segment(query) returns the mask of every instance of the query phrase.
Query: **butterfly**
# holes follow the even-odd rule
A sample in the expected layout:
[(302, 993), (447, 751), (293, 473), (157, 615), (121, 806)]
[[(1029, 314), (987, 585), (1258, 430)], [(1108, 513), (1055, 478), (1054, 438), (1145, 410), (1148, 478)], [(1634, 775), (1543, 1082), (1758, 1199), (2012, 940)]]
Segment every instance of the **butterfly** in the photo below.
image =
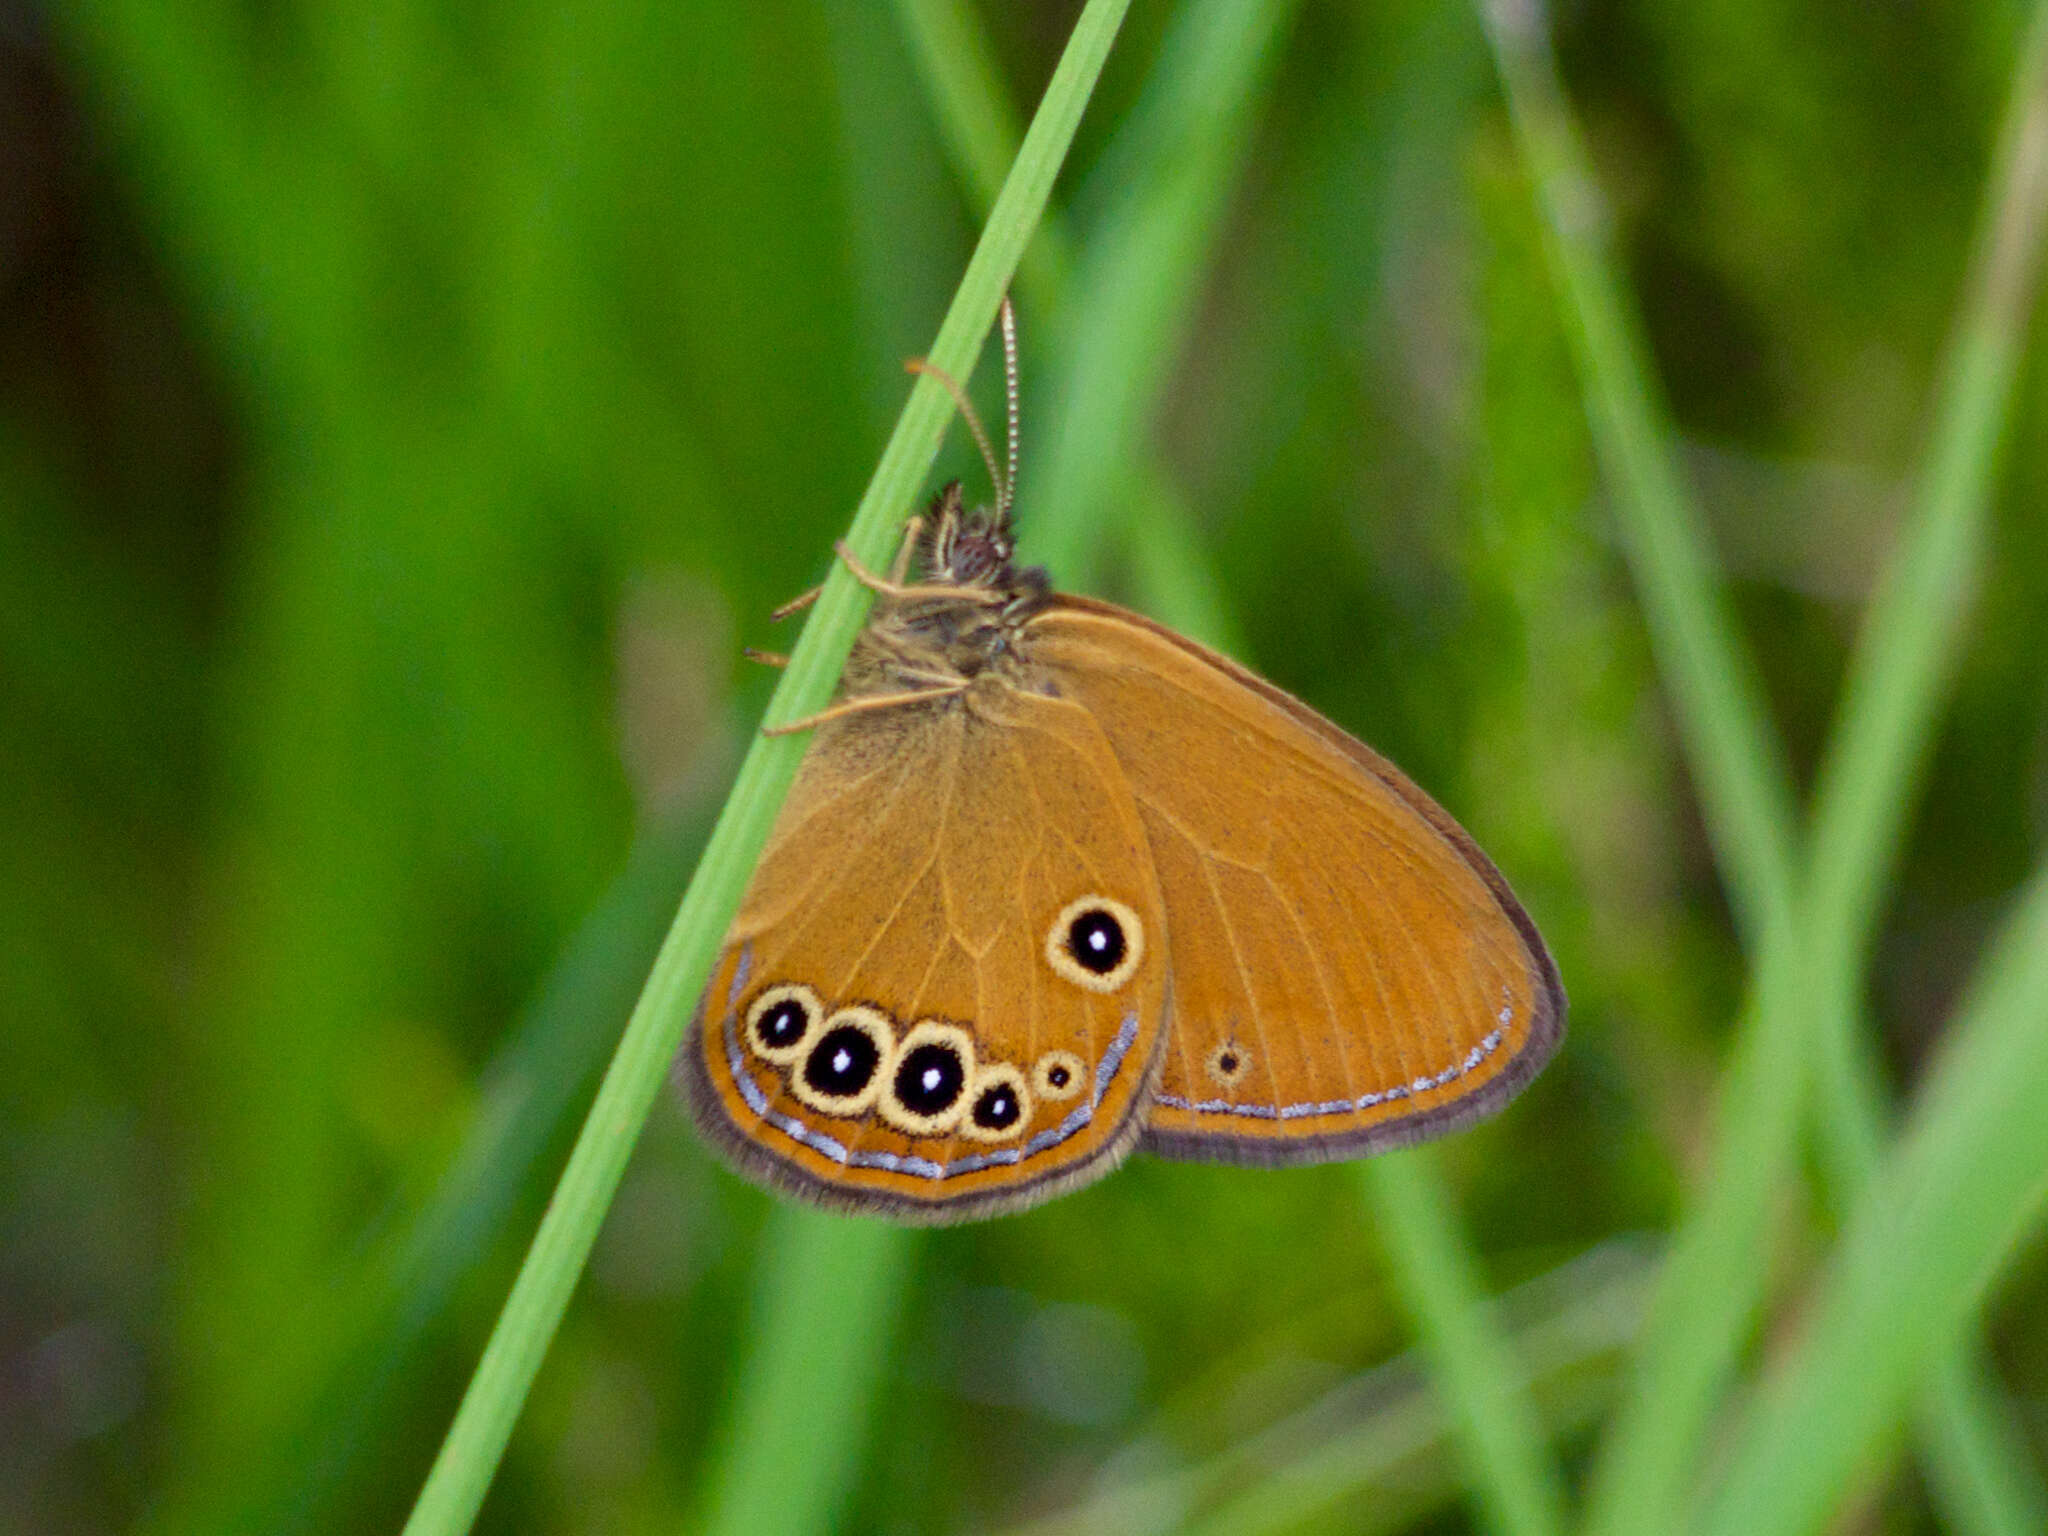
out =
[(969, 509), (955, 481), (910, 525), (887, 577), (839, 554), (876, 597), (829, 709), (787, 728), (813, 735), (689, 1028), (674, 1073), (700, 1131), (735, 1169), (772, 1187), (827, 1206), (915, 1223), (952, 1223), (1021, 1209), (1107, 1174), (1135, 1147), (1169, 1158), (1281, 1167), (1358, 1156), (1439, 1135), (1496, 1111), (1534, 1076), (1561, 1041), (1566, 1004), (1558, 972), (1536, 928), (1494, 865), (1449, 815), (1390, 763), (1305, 705), (1226, 657), (1112, 604), (1054, 591), (1044, 571), (1014, 566), (1011, 511), (1017, 459), (1016, 332), (1007, 300), (1002, 312), (1009, 409), (1009, 471), (1001, 473), (962, 390), (943, 374), (990, 466), (995, 506)]

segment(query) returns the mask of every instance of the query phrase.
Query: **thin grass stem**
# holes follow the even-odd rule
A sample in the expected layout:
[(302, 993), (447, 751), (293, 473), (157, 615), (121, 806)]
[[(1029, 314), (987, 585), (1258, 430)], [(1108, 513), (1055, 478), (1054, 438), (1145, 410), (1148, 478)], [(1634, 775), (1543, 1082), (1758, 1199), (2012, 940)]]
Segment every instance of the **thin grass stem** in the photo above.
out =
[[(1825, 1091), (1818, 1103), (1824, 1144), (1844, 1186), (1874, 1158), (1883, 1114), (1866, 1045), (1857, 1033), (1857, 991), (1877, 901), (1945, 674), (1949, 634), (1974, 576), (1992, 458), (2011, 385), (2014, 335), (2029, 290), (2039, 214), (2032, 115), (2040, 64), (2038, 35), (2021, 62), (1971, 298), (1958, 325), (1949, 382), (1918, 512), (1868, 619), (1818, 806), (1810, 893), (1789, 837), (1789, 790), (1776, 754), (1752, 751), (1772, 738), (1747, 665), (1705, 587), (1704, 541), (1684, 497), (1621, 292), (1602, 249), (1599, 204), (1558, 88), (1536, 6), (1497, 5), (1487, 15), (1518, 130), (1546, 212), (1546, 237), (1565, 292), (1601, 449), (1621, 489), (1620, 515), (1731, 891), (1757, 924), (1752, 1000), (1723, 1095), (1715, 1173), (1681, 1235), (1638, 1378), (1596, 1474), (1590, 1525), (1619, 1533), (1671, 1507), (1761, 1291), (1741, 1273), (1772, 1191), (1788, 1174), (1806, 1050), (1818, 1049)], [(1982, 1371), (1960, 1359), (1937, 1370), (1925, 1412), (1932, 1478), (1958, 1522), (1985, 1532), (2038, 1529), (2038, 1482), (2014, 1453)], [(1802, 1028), (1821, 1034), (1802, 1049)]]
[(390, 1436), (389, 1425), (417, 1374), (418, 1358), (460, 1292), (462, 1279), (487, 1258), (511, 1226), (548, 1148), (559, 1147), (603, 1062), (617, 1020), (626, 1013), (679, 894), (679, 873), (703, 846), (714, 806), (699, 800), (645, 828), (607, 894), (594, 907), (486, 1067), (467, 1134), (431, 1194), (391, 1243), (348, 1277), (330, 1369), (302, 1384), (298, 1410), (286, 1414), (273, 1445), (246, 1458), (232, 1486), (193, 1487), (151, 1521), (160, 1536), (231, 1531), (286, 1533), (332, 1528), (334, 1508)]
[[(1268, 1536), (1333, 1525), (1355, 1532), (1404, 1530), (1468, 1497), (1457, 1445), (1464, 1429), (1447, 1408), (1433, 1361), (1418, 1347), (1358, 1374), (1254, 1434), (1232, 1433), (1218, 1452), (1187, 1464), (1108, 1478), (1077, 1505), (1005, 1530), (1005, 1536)], [(1489, 1327), (1507, 1342), (1515, 1379), (1559, 1434), (1592, 1422), (1611, 1397), (1656, 1267), (1654, 1255), (1632, 1241), (1618, 1240), (1580, 1254), (1564, 1265), (1484, 1303)], [(1156, 1432), (1139, 1432), (1139, 1445), (1153, 1442)]]
[(1921, 1372), (1965, 1330), (1994, 1280), (2048, 1203), (2048, 987), (2048, 866), (2042, 866), (2010, 916), (1955, 1019), (1906, 1132), (1859, 1199), (1816, 1298), (1802, 1345), (1772, 1376), (1738, 1429), (1727, 1473), (1697, 1527), (1703, 1536), (1771, 1536), (1816, 1530), (1921, 1387)]
[[(900, 1323), (903, 1297), (920, 1235), (873, 1221), (852, 1220), (783, 1203), (772, 1212), (757, 1268), (756, 1296), (730, 1417), (708, 1466), (709, 1510), (702, 1529), (723, 1536), (808, 1536), (840, 1526), (866, 1446), (871, 1412)], [(792, 1455), (788, 1429), (803, 1425), (801, 1454)]]
[[(1957, 316), (1916, 501), (1865, 617), (1815, 790), (1806, 909), (1816, 1072), (1814, 1109), (1837, 1206), (1849, 1207), (1871, 1179), (1890, 1129), (1887, 1103), (1863, 1027), (1861, 989), (1879, 913), (1982, 568), (1994, 479), (2039, 263), (2043, 212), (2048, 208), (2048, 5), (2037, 6), (2017, 59), (1964, 299)], [(1932, 1495), (1954, 1529), (1983, 1536), (2021, 1536), (2048, 1528), (2048, 1497), (1988, 1367), (1964, 1348), (1940, 1360), (1916, 1414)]]
[[(1098, 548), (1126, 542), (1139, 601), (1152, 613), (1179, 615), (1174, 626), (1234, 656), (1246, 654), (1242, 634), (1194, 534), (1192, 515), (1145, 432), (1136, 423), (1123, 441), (1099, 433), (1095, 443), (1114, 452), (1095, 469), (1096, 503), (1106, 513), (1089, 533)], [(974, 14), (957, 0), (898, 0), (899, 17), (910, 42), (948, 156), (972, 203), (985, 208), (1014, 142), (1013, 111), (1001, 96), (989, 44)], [(1028, 309), (1057, 337), (1068, 336), (1081, 322), (1076, 315), (1075, 256), (1062, 219), (1055, 210), (1044, 221), (1019, 273), (1020, 294)], [(1218, 52), (1245, 65), (1262, 61), (1256, 46), (1260, 29), (1286, 29), (1286, 18), (1262, 22), (1260, 12), (1237, 6), (1238, 35), (1225, 37)], [(1047, 393), (1066, 399), (1068, 414), (1097, 417), (1105, 405), (1086, 389), (1067, 386)], [(1193, 275), (1206, 261), (1191, 262), (1166, 313), (1183, 317), (1193, 304)], [(1257, 93), (1265, 74), (1240, 67), (1225, 82), (1239, 94)], [(1218, 228), (1214, 202), (1195, 242), (1177, 233), (1174, 244), (1213, 244)], [(1156, 398), (1156, 391), (1134, 405), (1133, 417), (1148, 419)], [(1087, 575), (1053, 565), (1063, 581), (1083, 586)], [(1170, 335), (1141, 331), (1155, 350), (1172, 345)], [(1216, 119), (1215, 128), (1242, 120), (1244, 113)], [(1203, 208), (1182, 203), (1182, 214), (1201, 214)], [(1146, 231), (1155, 235), (1169, 226), (1156, 220)]]
[(1993, 478), (2039, 260), (2042, 217), (2048, 206), (2048, 6), (2040, 6), (2019, 59), (1963, 304), (1957, 318), (1915, 504), (1867, 612), (1817, 781), (1813, 811), (1807, 922), (1812, 935), (1821, 1089), (1833, 1120), (1848, 1130), (1828, 1138), (1839, 1182), (1852, 1193), (1876, 1161), (1884, 1131), (1874, 1093), (1857, 1086), (1866, 1073), (1858, 1042), (1860, 980), (1883, 895), (1982, 565)]
[(1485, 1525), (1503, 1536), (1551, 1536), (1565, 1529), (1561, 1481), (1547, 1451), (1540, 1420), (1506, 1338), (1494, 1325), (1472, 1256), (1457, 1225), (1450, 1198), (1424, 1147), (1369, 1160), (1358, 1171), (1390, 1254), (1393, 1283), (1458, 1430), (1457, 1440)]
[[(579, 1274), (644, 1118), (666, 1074), (695, 1001), (803, 752), (797, 740), (760, 736), (753, 742), (514, 1286), (406, 1527), (410, 1536), (465, 1531), (473, 1519)], [(929, 353), (936, 366), (966, 377), (1053, 184), (1127, 7), (1127, 0), (1088, 0)], [(899, 525), (939, 445), (951, 408), (940, 385), (926, 377), (915, 384), (849, 529), (848, 545), (871, 565), (886, 562)], [(824, 706), (864, 615), (869, 596), (844, 568), (834, 568), (767, 709), (768, 724), (797, 719)]]
[(1588, 1517), (1589, 1529), (1611, 1536), (1652, 1528), (1687, 1486), (1709, 1415), (1734, 1369), (1737, 1351), (1762, 1299), (1765, 1267), (1756, 1263), (1773, 1197), (1791, 1175), (1806, 1062), (1802, 967), (1797, 945), (1793, 815), (1788, 774), (1710, 574), (1711, 561), (1668, 447), (1643, 348), (1605, 251), (1604, 209), (1563, 102), (1539, 6), (1501, 2), (1484, 11), (1519, 142), (1531, 174), (1597, 447), (1615, 488), (1614, 509), (1720, 865), (1754, 956), (1752, 1000), (1741, 1021), (1717, 1108), (1711, 1169), (1678, 1229), (1635, 1369), (1596, 1468)]
[(1098, 216), (1071, 289), (1071, 311), (1063, 326), (1066, 362), (1033, 481), (1033, 518), (1024, 533), (1031, 552), (1071, 588), (1089, 591), (1099, 582), (1097, 525), (1115, 519), (1112, 491), (1129, 488), (1125, 467), (1135, 443), (1146, 440), (1165, 379), (1182, 354), (1200, 278), (1207, 272), (1231, 190), (1238, 184), (1255, 122), (1297, 0), (1199, 0), (1176, 15), (1144, 94), (1091, 177), (1090, 188), (1101, 189)]

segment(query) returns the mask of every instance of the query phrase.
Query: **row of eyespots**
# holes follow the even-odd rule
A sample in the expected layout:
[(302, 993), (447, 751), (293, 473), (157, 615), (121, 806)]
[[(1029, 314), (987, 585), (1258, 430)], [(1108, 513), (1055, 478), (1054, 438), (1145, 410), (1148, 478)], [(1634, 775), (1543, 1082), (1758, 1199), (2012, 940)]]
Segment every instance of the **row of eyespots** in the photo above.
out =
[(758, 1058), (788, 1070), (788, 1086), (802, 1104), (826, 1114), (853, 1119), (873, 1110), (895, 1128), (915, 1137), (939, 1137), (957, 1132), (972, 1139), (998, 1143), (1016, 1134), (1030, 1118), (1034, 1093), (1053, 1102), (1077, 1096), (1085, 1079), (1085, 1064), (1071, 1052), (1052, 1051), (1039, 1058), (1028, 1084), (1019, 1068), (1004, 1062), (977, 1063), (973, 1038), (963, 1027), (937, 1020), (919, 1021), (897, 1042), (891, 1020), (879, 1010), (863, 1005), (846, 1006), (827, 1016), (818, 996), (807, 986), (786, 983), (768, 987), (749, 1005), (743, 1025), (747, 1044)]

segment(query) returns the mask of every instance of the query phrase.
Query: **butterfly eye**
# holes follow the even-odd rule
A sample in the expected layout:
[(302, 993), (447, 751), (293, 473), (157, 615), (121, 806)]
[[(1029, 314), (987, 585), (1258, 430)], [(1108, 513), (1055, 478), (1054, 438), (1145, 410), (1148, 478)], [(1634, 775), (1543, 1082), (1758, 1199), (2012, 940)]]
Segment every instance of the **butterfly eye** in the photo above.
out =
[(1243, 1080), (1250, 1065), (1250, 1052), (1234, 1040), (1221, 1043), (1211, 1051), (1205, 1063), (1205, 1069), (1210, 1078), (1223, 1088), (1233, 1088)]
[(814, 991), (800, 984), (781, 984), (764, 989), (749, 1007), (745, 1020), (745, 1035), (749, 1048), (762, 1059), (779, 1066), (795, 1062), (824, 1011)]
[(1143, 956), (1143, 929), (1136, 913), (1126, 904), (1098, 895), (1088, 895), (1068, 904), (1056, 918), (1046, 939), (1046, 960), (1059, 975), (1089, 990), (1106, 993), (1120, 989), (1135, 972)]
[(960, 1127), (963, 1134), (980, 1141), (997, 1142), (1009, 1139), (1018, 1133), (1030, 1118), (1030, 1095), (1020, 1070), (1006, 1063), (996, 1063), (984, 1068), (975, 1081), (970, 1107)]
[(872, 1106), (882, 1084), (883, 1068), (894, 1048), (893, 1030), (887, 1018), (874, 1008), (848, 1006), (829, 1017), (790, 1078), (790, 1088), (803, 1103), (822, 1112), (843, 1117), (859, 1116)]
[(906, 1035), (891, 1062), (878, 1105), (884, 1121), (914, 1136), (928, 1137), (944, 1135), (956, 1125), (967, 1103), (967, 1089), (976, 1072), (972, 1037), (963, 1028), (931, 1019), (917, 1023)]
[(1034, 1066), (1031, 1081), (1032, 1090), (1038, 1097), (1052, 1101), (1062, 1101), (1078, 1096), (1084, 1082), (1086, 1067), (1080, 1057), (1065, 1051), (1051, 1051), (1040, 1057)]

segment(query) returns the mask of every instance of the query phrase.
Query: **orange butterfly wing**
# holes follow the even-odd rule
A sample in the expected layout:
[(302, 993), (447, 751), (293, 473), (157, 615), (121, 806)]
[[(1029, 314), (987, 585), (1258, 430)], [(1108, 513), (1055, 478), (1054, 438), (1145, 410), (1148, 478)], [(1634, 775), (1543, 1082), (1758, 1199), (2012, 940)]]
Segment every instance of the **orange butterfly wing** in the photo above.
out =
[(1089, 600), (1062, 597), (1024, 626), (1030, 658), (1102, 725), (1137, 803), (1167, 913), (1173, 1000), (1162, 1071), (1142, 1145), (1164, 1156), (1273, 1165), (1348, 1157), (1437, 1135), (1498, 1109), (1535, 1074), (1561, 1040), (1565, 1002), (1557, 971), (1534, 927), (1496, 869), (1447, 814), (1389, 763), (1288, 695), (1233, 663), (1134, 614)]
[[(964, 698), (845, 716), (819, 727), (762, 857), (678, 1061), (678, 1076), (699, 1127), (738, 1169), (820, 1202), (924, 1223), (967, 1219), (1027, 1205), (1109, 1171), (1136, 1140), (1154, 1079), (1168, 998), (1161, 905), (1139, 813), (1101, 730), (1085, 709), (1054, 698), (1018, 694), (991, 681)], [(1098, 944), (1117, 941), (1090, 973), (1052, 941), (1077, 923)]]

